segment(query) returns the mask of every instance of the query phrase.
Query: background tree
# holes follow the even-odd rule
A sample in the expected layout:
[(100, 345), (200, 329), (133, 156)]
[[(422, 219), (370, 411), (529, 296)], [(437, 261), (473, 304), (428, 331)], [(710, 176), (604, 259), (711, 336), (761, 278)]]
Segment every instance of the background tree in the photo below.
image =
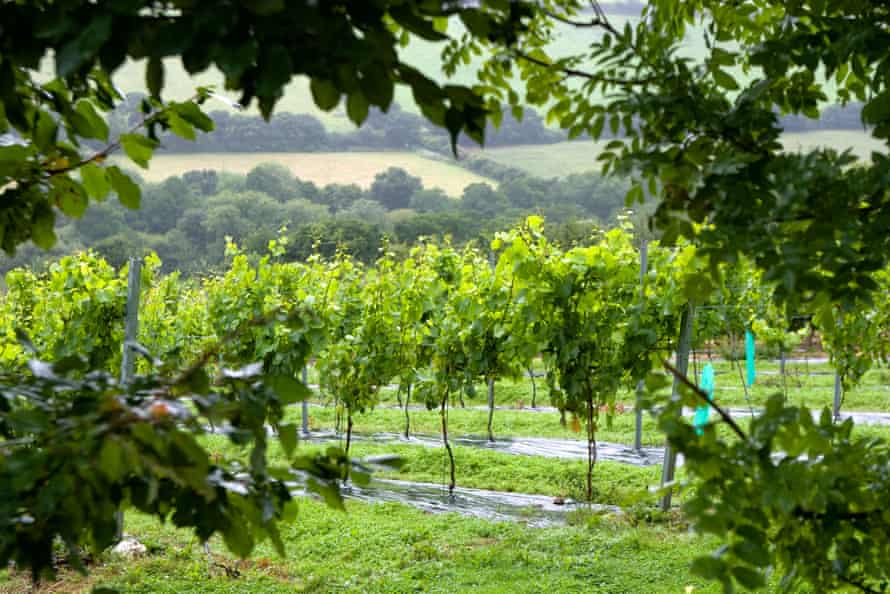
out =
[(371, 196), (386, 208), (391, 210), (409, 207), (412, 196), (423, 187), (420, 178), (410, 175), (403, 168), (391, 167), (385, 171), (377, 174), (370, 189)]
[(481, 183), (474, 183), (465, 187), (462, 195), (462, 199), (460, 204), (461, 208), (466, 209), (478, 214), (489, 217), (493, 217), (503, 213), (503, 211), (509, 208), (510, 204), (504, 195), (493, 188), (489, 184)]
[(454, 209), (458, 204), (442, 190), (437, 187), (432, 189), (423, 189), (416, 192), (411, 196), (410, 203), (410, 208), (418, 212), (443, 212)]
[(294, 189), (294, 179), (289, 169), (283, 165), (275, 163), (263, 163), (253, 168), (247, 175), (245, 181), (245, 189), (262, 192), (283, 202), (296, 197)]

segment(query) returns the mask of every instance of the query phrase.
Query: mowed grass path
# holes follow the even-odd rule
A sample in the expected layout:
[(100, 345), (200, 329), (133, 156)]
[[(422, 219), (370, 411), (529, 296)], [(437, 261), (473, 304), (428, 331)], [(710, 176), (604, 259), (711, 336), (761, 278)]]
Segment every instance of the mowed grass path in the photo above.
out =
[[(488, 149), (473, 152), (479, 155), (504, 165), (518, 168), (539, 177), (550, 178), (591, 171), (599, 171), (601, 164), (595, 160), (610, 140), (582, 141), (565, 142), (548, 145), (521, 145)], [(835, 148), (839, 150), (850, 148), (857, 157), (864, 160), (869, 158), (872, 151), (882, 151), (883, 144), (865, 132), (849, 130), (828, 130), (799, 133), (791, 133), (783, 135), (782, 142), (788, 151), (811, 150), (817, 147)]]
[(719, 586), (692, 576), (687, 568), (694, 557), (708, 554), (718, 544), (712, 539), (664, 526), (635, 525), (630, 518), (577, 516), (573, 526), (539, 529), (511, 523), (495, 523), (450, 514), (432, 515), (398, 504), (366, 504), (347, 501), (345, 513), (326, 508), (320, 502), (301, 500), (296, 520), (280, 526), (288, 555), (280, 557), (264, 542), (249, 560), (239, 561), (224, 549), (218, 536), (211, 540), (212, 559), (207, 560), (197, 539), (187, 530), (174, 528), (137, 513), (128, 513), (124, 529), (137, 537), (148, 547), (149, 555), (130, 562), (104, 553), (92, 564), (89, 578), (64, 569), (57, 580), (32, 589), (27, 574), (0, 569), (0, 593), (33, 592), (37, 594), (87, 592), (98, 586), (117, 588), (121, 593), (327, 593), (331, 592), (392, 593), (424, 592), (453, 593), (652, 593), (719, 593)]
[(151, 160), (150, 169), (138, 171), (148, 181), (161, 181), (173, 175), (180, 175), (190, 170), (209, 169), (245, 174), (261, 163), (279, 163), (289, 168), (297, 178), (321, 185), (332, 184), (356, 184), (364, 188), (370, 187), (376, 175), (390, 167), (401, 167), (410, 174), (421, 178), (426, 188), (439, 187), (451, 196), (460, 196), (467, 185), (483, 182), (496, 186), (496, 181), (483, 177), (444, 160), (437, 160), (406, 152), (347, 152), (325, 153), (222, 153), (166, 154), (160, 152)]

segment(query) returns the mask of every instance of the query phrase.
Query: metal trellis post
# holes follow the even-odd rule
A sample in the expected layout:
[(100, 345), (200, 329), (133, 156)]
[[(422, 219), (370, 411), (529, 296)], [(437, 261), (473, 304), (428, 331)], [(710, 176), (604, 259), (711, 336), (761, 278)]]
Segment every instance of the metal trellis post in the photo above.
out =
[[(125, 385), (130, 382), (134, 374), (136, 353), (130, 344), (138, 341), (139, 327), (139, 311), (141, 268), (141, 260), (130, 257), (129, 267), (124, 342), (122, 348), (122, 358), (120, 380), (121, 385)], [(120, 541), (123, 536), (123, 514), (120, 510), (115, 513), (116, 529), (116, 540)]]
[[(302, 431), (305, 435), (309, 433), (309, 414), (308, 399), (302, 402)], [(302, 373), (302, 380), (304, 385), (308, 386), (308, 367), (304, 366)]]
[(134, 373), (136, 352), (127, 344), (138, 341), (140, 285), (141, 275), (141, 261), (135, 258), (130, 258), (129, 263), (128, 285), (124, 344), (122, 354), (121, 383), (124, 384), (130, 381)]
[[(687, 375), (692, 336), (694, 313), (694, 306), (690, 303), (681, 316), (681, 326), (677, 350), (676, 368), (683, 376)], [(676, 460), (676, 453), (666, 442), (662, 474), (661, 485), (662, 487), (674, 480)], [(669, 489), (662, 497), (660, 504), (662, 511), (668, 511), (671, 506), (672, 493)], [(676, 400), (679, 396), (680, 380), (675, 377), (673, 382), (672, 393), (672, 399)]]
[(843, 390), (842, 386), (841, 375), (836, 372), (835, 374), (834, 391), (833, 414), (833, 418), (835, 422), (839, 421), (840, 419), (841, 406)]
[[(642, 446), (641, 442), (642, 438), (642, 416), (641, 399), (644, 387), (644, 381), (640, 380), (637, 385), (636, 390), (635, 417), (635, 432), (634, 447), (637, 452), (641, 451)], [(645, 278), (648, 271), (648, 240), (643, 239), (640, 248), (640, 285), (641, 305), (645, 297)]]

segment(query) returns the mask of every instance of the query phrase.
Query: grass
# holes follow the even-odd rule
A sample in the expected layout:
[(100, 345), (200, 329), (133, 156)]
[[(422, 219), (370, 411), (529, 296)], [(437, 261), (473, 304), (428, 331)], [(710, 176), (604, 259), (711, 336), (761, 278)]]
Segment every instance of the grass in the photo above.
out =
[[(552, 412), (531, 413), (507, 410), (496, 410), (493, 416), (493, 432), (496, 437), (513, 437), (518, 436), (586, 440), (584, 432), (560, 425), (558, 413)], [(403, 433), (405, 423), (404, 412), (397, 409), (379, 408), (354, 417), (354, 430), (359, 433), (373, 433), (384, 432)], [(487, 435), (487, 412), (483, 410), (454, 408), (449, 411), (449, 432), (451, 436)], [(621, 443), (633, 443), (635, 427), (634, 413), (626, 412), (614, 416), (611, 427), (603, 420), (597, 435), (597, 440)], [(440, 418), (438, 410), (410, 410), (411, 428), (412, 433), (439, 435), (440, 430)], [(333, 407), (310, 409), (310, 428), (314, 430), (331, 429), (335, 426), (335, 411)], [(646, 413), (643, 425), (643, 444), (649, 446), (663, 445), (664, 438), (657, 430), (651, 417)], [(300, 411), (298, 407), (287, 412), (293, 422), (299, 422)]]
[[(569, 174), (600, 170), (600, 164), (595, 160), (609, 140), (599, 141), (579, 141), (565, 142), (548, 145), (520, 145), (487, 149), (475, 152), (484, 157), (507, 166), (519, 168), (535, 176), (546, 178), (565, 176)], [(849, 147), (858, 158), (863, 159), (869, 158), (872, 151), (884, 149), (884, 145), (864, 131), (842, 130), (828, 130), (785, 134), (781, 140), (788, 151), (811, 150), (818, 147), (827, 147), (841, 149)]]
[[(225, 552), (218, 539), (212, 539), (213, 563), (209, 563), (192, 533), (161, 524), (149, 517), (131, 512), (126, 518), (126, 531), (138, 537), (150, 550), (146, 557), (132, 561), (101, 555), (87, 579), (63, 570), (58, 582), (37, 589), (35, 594), (83, 592), (95, 586), (115, 587), (126, 593), (161, 593), (424, 592), (524, 593), (533, 592), (643, 593), (720, 592), (719, 588), (691, 576), (687, 568), (693, 557), (709, 553), (716, 545), (712, 540), (662, 526), (639, 526), (628, 519), (594, 516), (579, 517), (576, 526), (540, 529), (509, 523), (496, 523), (453, 515), (430, 515), (399, 504), (368, 504), (348, 502), (346, 513), (334, 511), (313, 500), (302, 500), (297, 521), (281, 528), (288, 555), (280, 559), (267, 544), (260, 545), (251, 560), (238, 561)], [(0, 592), (11, 594), (30, 590), (26, 575), (0, 572)]]
[[(732, 408), (761, 407), (773, 394), (783, 391), (783, 384), (787, 389), (788, 398), (791, 403), (817, 409), (832, 405), (834, 390), (834, 369), (827, 363), (807, 364), (787, 363), (785, 381), (778, 373), (778, 364), (762, 360), (757, 362), (757, 377), (754, 385), (748, 388), (747, 396), (735, 364), (721, 361), (714, 363), (716, 374), (716, 397), (718, 403)], [(866, 373), (859, 385), (844, 394), (843, 410), (850, 411), (890, 412), (890, 369), (876, 368)], [(532, 404), (532, 384), (529, 378), (499, 380), (495, 386), (495, 405), (527, 409)], [(487, 403), (486, 386), (479, 382), (475, 387), (477, 396), (463, 398), (468, 406), (481, 406)], [(536, 378), (537, 406), (550, 406), (549, 392), (543, 378)], [(636, 399), (634, 392), (624, 390), (619, 393), (618, 401), (626, 407), (631, 407)], [(381, 391), (381, 401), (386, 404), (396, 404), (396, 390), (384, 387)], [(701, 370), (700, 364), (689, 368), (690, 377)], [(310, 369), (309, 382), (318, 381), (314, 370)], [(482, 424), (474, 432), (483, 431), (486, 425)]]
[(425, 187), (430, 188), (439, 187), (452, 196), (460, 196), (467, 185), (483, 182), (496, 186), (496, 182), (471, 172), (445, 160), (432, 159), (410, 153), (400, 152), (291, 153), (223, 153), (167, 154), (160, 152), (151, 160), (150, 169), (138, 171), (148, 181), (161, 181), (171, 176), (180, 175), (190, 170), (213, 169), (236, 173), (245, 174), (260, 163), (278, 163), (287, 166), (298, 178), (321, 185), (336, 183), (343, 184), (356, 184), (365, 188), (370, 187), (376, 174), (390, 167), (401, 167), (410, 174), (421, 178)]

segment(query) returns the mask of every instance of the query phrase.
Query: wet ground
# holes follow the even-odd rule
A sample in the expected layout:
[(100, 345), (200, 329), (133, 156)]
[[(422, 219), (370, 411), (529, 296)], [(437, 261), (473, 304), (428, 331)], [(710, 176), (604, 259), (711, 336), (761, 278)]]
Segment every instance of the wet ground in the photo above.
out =
[[(500, 438), (491, 443), (486, 437), (476, 436), (451, 437), (449, 442), (453, 445), (488, 449), (514, 455), (540, 456), (550, 458), (588, 460), (587, 441), (526, 437)], [(629, 445), (597, 441), (597, 461), (609, 461), (638, 466), (648, 466), (662, 463), (664, 453), (662, 448), (645, 447), (638, 451)], [(357, 441), (366, 441), (383, 444), (404, 444), (438, 448), (443, 447), (441, 436), (417, 434), (408, 438), (396, 433), (377, 433), (369, 434), (353, 433), (353, 439)], [(323, 442), (344, 439), (344, 435), (330, 431), (310, 433), (309, 441)]]
[[(620, 507), (580, 503), (569, 500), (562, 501), (553, 497), (458, 487), (450, 495), (446, 486), (436, 484), (382, 479), (374, 479), (367, 487), (360, 487), (351, 483), (341, 487), (341, 493), (344, 498), (370, 503), (394, 502), (409, 505), (430, 513), (453, 513), (495, 521), (516, 521), (535, 527), (545, 527), (566, 524), (568, 513), (581, 509), (590, 509), (597, 512), (610, 513), (621, 513)], [(294, 493), (305, 496), (307, 492), (299, 487)]]

